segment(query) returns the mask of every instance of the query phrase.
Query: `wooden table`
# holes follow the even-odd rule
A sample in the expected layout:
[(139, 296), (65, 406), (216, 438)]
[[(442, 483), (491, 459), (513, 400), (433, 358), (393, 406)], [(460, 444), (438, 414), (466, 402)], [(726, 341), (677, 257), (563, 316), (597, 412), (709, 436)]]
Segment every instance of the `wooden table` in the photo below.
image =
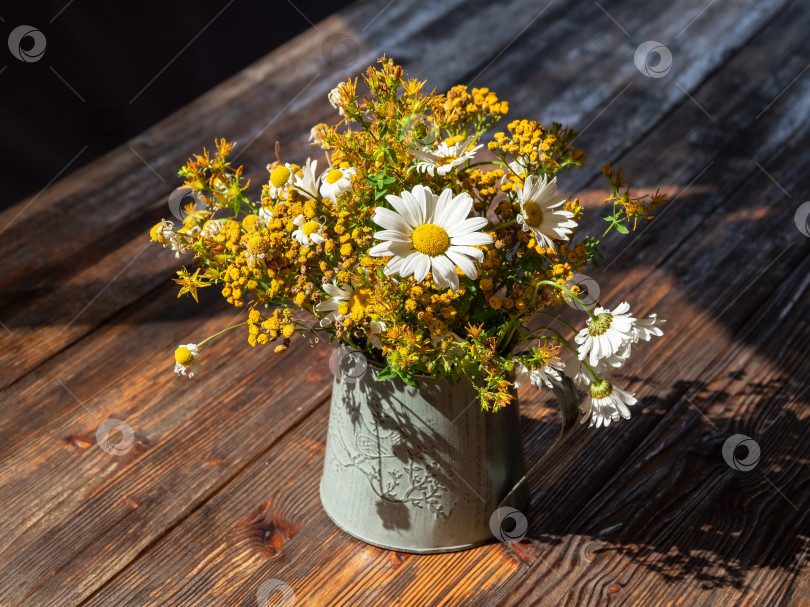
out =
[[(0, 335), (0, 513), (0, 606), (256, 605), (258, 591), (277, 579), (294, 589), (296, 605), (808, 605), (809, 412), (810, 240), (794, 225), (794, 212), (810, 195), (810, 35), (810, 6), (802, 2), (744, 0), (510, 1), (374, 1), (353, 6), (324, 21), (130, 142), (0, 215)], [(656, 311), (669, 321), (665, 337), (640, 349), (621, 378), (640, 398), (632, 419), (603, 430), (577, 429), (543, 468), (533, 465), (559, 429), (551, 392), (520, 391), (532, 495), (527, 539), (516, 545), (497, 543), (457, 554), (422, 556), (386, 552), (360, 543), (333, 527), (319, 505), (318, 492), (330, 391), (329, 346), (312, 348), (299, 340), (285, 357), (248, 346), (244, 334), (228, 334), (206, 351), (204, 374), (192, 382), (172, 375), (172, 348), (210, 334), (239, 314), (210, 289), (201, 291), (201, 302), (176, 298), (175, 257), (148, 242), (147, 229), (168, 212), (167, 196), (180, 182), (174, 173), (186, 158), (219, 135), (238, 140), (245, 169), (258, 183), (277, 139), (289, 159), (305, 159), (309, 126), (334, 117), (325, 95), (345, 74), (358, 72), (384, 52), (443, 90), (458, 82), (489, 86), (511, 102), (510, 115), (566, 122), (579, 130), (591, 161), (585, 170), (560, 177), (563, 190), (580, 194), (590, 212), (586, 228), (598, 230), (604, 190), (598, 165), (621, 161), (642, 187), (663, 184), (675, 199), (653, 222), (607, 244), (610, 261), (592, 274), (610, 305), (629, 298), (638, 312)], [(662, 78), (645, 77), (633, 63), (634, 50), (646, 40), (660, 41), (672, 51), (672, 70)], [(761, 460), (753, 471), (737, 471), (724, 462), (722, 446), (734, 433), (749, 436), (761, 447)], [(96, 430), (107, 419), (123, 420), (134, 432), (134, 447), (118, 457), (98, 448)]]

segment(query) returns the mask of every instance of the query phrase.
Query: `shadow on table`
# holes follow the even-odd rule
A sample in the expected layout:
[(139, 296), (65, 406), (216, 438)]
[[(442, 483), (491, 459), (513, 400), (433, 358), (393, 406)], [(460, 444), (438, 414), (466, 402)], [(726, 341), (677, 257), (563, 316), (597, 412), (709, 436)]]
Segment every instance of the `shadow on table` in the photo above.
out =
[[(656, 418), (663, 428), (653, 439), (661, 446), (652, 450), (642, 442), (643, 453), (626, 453), (625, 460), (636, 460), (614, 476), (615, 466), (602, 471), (587, 444), (578, 445), (583, 460), (575, 468), (595, 469), (583, 482), (603, 484), (595, 494), (583, 491), (582, 498), (559, 486), (533, 487), (527, 539), (522, 543), (563, 544), (571, 534), (593, 538), (592, 559), (596, 567), (601, 554), (620, 554), (636, 565), (659, 574), (667, 582), (689, 579), (698, 580), (703, 588), (743, 587), (749, 571), (765, 568), (797, 573), (810, 551), (810, 531), (800, 509), (804, 506), (796, 477), (808, 461), (807, 444), (810, 433), (810, 418), (797, 413), (810, 396), (800, 381), (783, 377), (767, 382), (750, 383), (737, 394), (715, 389), (704, 394), (705, 383), (677, 382), (667, 397), (645, 397), (635, 407)], [(757, 409), (765, 409), (764, 418), (742, 419), (734, 416), (706, 418), (702, 413), (689, 414), (685, 409), (727, 403), (731, 405), (743, 399), (758, 400)], [(733, 451), (739, 471), (724, 459), (724, 444), (736, 434), (755, 436), (762, 456), (752, 469), (745, 471), (744, 461), (757, 457), (741, 444)], [(524, 437), (538, 434), (545, 422), (524, 416)], [(742, 372), (729, 374), (729, 381), (745, 379)]]

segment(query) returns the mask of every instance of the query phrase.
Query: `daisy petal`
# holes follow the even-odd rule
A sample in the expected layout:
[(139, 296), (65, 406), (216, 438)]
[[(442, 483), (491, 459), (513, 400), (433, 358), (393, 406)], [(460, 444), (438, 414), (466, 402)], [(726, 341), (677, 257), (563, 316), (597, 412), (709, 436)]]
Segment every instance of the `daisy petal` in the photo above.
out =
[(468, 278), (473, 279), (477, 279), (477, 271), (474, 263), (467, 257), (455, 251), (452, 246), (445, 254), (449, 259), (457, 265)]

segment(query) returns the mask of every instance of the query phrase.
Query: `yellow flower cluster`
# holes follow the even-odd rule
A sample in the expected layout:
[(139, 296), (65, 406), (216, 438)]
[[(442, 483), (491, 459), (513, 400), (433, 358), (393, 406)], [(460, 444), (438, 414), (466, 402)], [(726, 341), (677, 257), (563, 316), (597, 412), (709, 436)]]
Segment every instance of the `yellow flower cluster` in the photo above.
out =
[[(510, 156), (515, 159), (520, 166), (520, 172), (511, 174), (521, 183), (523, 175), (540, 172), (551, 175), (563, 168), (575, 166), (580, 167), (585, 161), (584, 152), (573, 147), (573, 143), (577, 136), (575, 132), (554, 123), (550, 129), (534, 121), (524, 119), (513, 121), (507, 125), (508, 133), (496, 132), (487, 147), (500, 158)], [(507, 192), (511, 187), (510, 183), (504, 188)]]
[(446, 101), (441, 105), (448, 125), (454, 125), (459, 123), (466, 124), (471, 122), (488, 120), (496, 121), (508, 112), (508, 102), (499, 100), (498, 96), (487, 88), (474, 88), (468, 93), (468, 86), (458, 85), (451, 88), (446, 95)]
[(290, 309), (281, 309), (277, 308), (267, 317), (263, 316), (256, 308), (252, 308), (249, 313), (247, 322), (249, 331), (248, 341), (251, 346), (268, 344), (282, 338), (282, 343), (275, 348), (276, 353), (282, 353), (288, 348), (291, 338), (296, 330), (296, 324)]

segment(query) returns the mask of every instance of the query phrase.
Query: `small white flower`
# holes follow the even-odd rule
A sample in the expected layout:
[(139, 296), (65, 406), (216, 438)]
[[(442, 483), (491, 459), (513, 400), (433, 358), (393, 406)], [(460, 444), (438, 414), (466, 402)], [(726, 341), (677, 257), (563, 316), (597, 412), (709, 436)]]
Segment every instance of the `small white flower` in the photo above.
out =
[(659, 325), (665, 324), (667, 320), (659, 319), (657, 318), (657, 314), (652, 314), (646, 318), (637, 319), (633, 328), (633, 342), (635, 343), (641, 340), (649, 341), (652, 336), (662, 336), (663, 332)]
[(271, 170), (267, 167), (270, 171), (269, 188), (269, 195), (275, 199), (287, 197), (288, 188), (295, 183), (295, 175), (289, 163), (277, 166)]
[(593, 368), (602, 359), (611, 357), (624, 351), (626, 346), (634, 340), (634, 327), (637, 320), (629, 314), (630, 305), (625, 301), (612, 311), (599, 307), (594, 311), (595, 319), (589, 318), (587, 327), (581, 330), (574, 338), (579, 347), (578, 354), (581, 361), (589, 356), (589, 363)]
[(322, 145), (324, 141), (325, 130), (327, 125), (319, 124), (312, 127), (310, 131), (310, 135), (308, 141), (312, 142), (317, 145)]
[(381, 349), (382, 347), (380, 336), (387, 328), (384, 322), (380, 321), (372, 321), (370, 324), (371, 330), (371, 334), (369, 337), (369, 339), (375, 348)]
[[(529, 162), (524, 156), (518, 156), (512, 161), (508, 163), (509, 170), (521, 179), (525, 179), (527, 174), (527, 170), (526, 166), (528, 166)], [(504, 176), (500, 179), (502, 184), (507, 180), (508, 172), (505, 172)]]
[[(331, 297), (317, 304), (316, 311), (329, 313), (321, 321), (321, 326), (329, 326), (336, 320), (341, 320), (352, 315), (361, 317), (365, 315), (365, 310), (372, 302), (373, 291), (367, 287), (354, 288), (350, 285), (343, 283), (341, 287), (336, 283), (328, 283), (323, 286), (323, 290)], [(338, 310), (343, 303), (347, 304), (349, 311), (345, 314), (341, 315)]]
[(341, 104), (342, 95), (341, 94), (341, 87), (343, 86), (343, 82), (330, 91), (328, 95), (328, 100), (333, 107), (338, 110), (340, 117), (346, 117), (346, 114)]
[(426, 172), (432, 176), (438, 175), (443, 176), (450, 172), (456, 167), (474, 158), (476, 152), (482, 145), (476, 146), (470, 150), (466, 150), (475, 138), (471, 137), (466, 140), (450, 146), (443, 140), (436, 149), (429, 147), (418, 150), (408, 150), (411, 155), (421, 160), (415, 164), (413, 168), (422, 173)]
[(566, 368), (565, 364), (558, 359), (550, 359), (546, 365), (537, 369), (528, 369), (522, 362), (516, 362), (515, 369), (515, 379), (514, 384), (517, 389), (528, 379), (534, 387), (539, 389), (544, 384), (550, 388), (555, 387), (552, 379), (558, 382), (562, 380), (561, 374)]
[(316, 220), (307, 220), (304, 215), (298, 215), (293, 222), (299, 228), (291, 235), (303, 246), (310, 246), (313, 244), (322, 244), (325, 240), (325, 233), (324, 226)]
[(554, 240), (569, 240), (573, 229), (578, 225), (573, 219), (574, 215), (568, 211), (558, 209), (567, 199), (557, 194), (556, 177), (549, 182), (545, 176), (541, 178), (530, 174), (525, 180), (523, 186), (518, 193), (518, 201), (521, 209), (518, 220), (522, 227), (523, 231), (531, 232), (539, 245), (556, 250)]
[[(584, 361), (579, 359), (576, 355), (572, 355), (565, 363), (565, 375), (571, 377), (575, 384), (582, 386), (586, 386), (590, 384), (592, 380), (592, 376), (586, 367)], [(630, 345), (629, 342), (623, 351), (612, 356), (602, 359), (592, 368), (594, 372), (599, 377), (607, 375), (624, 364), (629, 356)]]
[(317, 312), (329, 312), (320, 321), (321, 327), (326, 327), (332, 325), (335, 321), (340, 320), (349, 315), (340, 315), (338, 311), (341, 303), (348, 303), (350, 312), (352, 305), (352, 298), (354, 294), (354, 290), (350, 285), (344, 284), (341, 289), (337, 284), (330, 283), (323, 285), (323, 289), (330, 297), (330, 298), (317, 304), (315, 308)]
[(338, 196), (352, 189), (351, 180), (351, 176), (355, 174), (356, 170), (352, 168), (343, 169), (339, 168), (333, 168), (322, 174), (322, 181), (320, 187), (320, 193), (322, 197), (329, 198), (335, 203)]
[(482, 260), (484, 253), (474, 245), (492, 244), (493, 240), (490, 235), (477, 231), (487, 225), (488, 220), (482, 217), (468, 218), (473, 202), (471, 197), (465, 192), (455, 197), (450, 189), (445, 189), (438, 197), (426, 186), (416, 185), (411, 192), (405, 191), (399, 196), (387, 195), (386, 199), (397, 212), (378, 206), (372, 220), (385, 229), (374, 234), (375, 238), (385, 241), (369, 249), (369, 255), (375, 257), (391, 257), (384, 269), (386, 275), (398, 274), (403, 277), (413, 275), (416, 281), (422, 282), (430, 271), (437, 287), (458, 290), (459, 282), (456, 266), (469, 278), (477, 279), (477, 270), (471, 258)]
[(269, 241), (262, 237), (261, 234), (256, 233), (252, 235), (246, 235), (242, 242), (248, 263), (252, 266), (259, 262), (263, 261), (266, 257), (270, 249)]
[(167, 246), (167, 241), (174, 237), (173, 226), (173, 222), (163, 219), (151, 229), (150, 236), (153, 241), (164, 246)]
[(199, 349), (196, 344), (187, 344), (177, 347), (175, 354), (175, 367), (174, 372), (178, 375), (188, 376), (189, 378), (193, 378), (195, 374), (199, 373), (201, 366), (198, 359)]
[(295, 175), (294, 187), (300, 191), (306, 197), (312, 199), (316, 198), (319, 190), (320, 176), (316, 176), (317, 160), (313, 160), (308, 158), (304, 167), (302, 167), (302, 176)]
[(269, 223), (274, 217), (272, 210), (267, 206), (262, 205), (259, 211), (258, 215), (261, 225), (266, 227)]
[(205, 222), (202, 229), (201, 233), (204, 238), (208, 239), (212, 239), (219, 234), (221, 229), (222, 225), (221, 221), (217, 219), (213, 219)]
[[(165, 248), (169, 248), (175, 252), (175, 257), (179, 258), (181, 254), (187, 252), (190, 241), (188, 234), (193, 232), (193, 228), (182, 228), (176, 232), (173, 231), (173, 225), (172, 221), (163, 220), (154, 226), (150, 232), (151, 239)], [(199, 232), (199, 228), (197, 228), (196, 232)]]
[(634, 405), (637, 401), (634, 395), (614, 386), (606, 380), (600, 380), (592, 384), (590, 388), (590, 396), (586, 401), (580, 423), (590, 419), (589, 427), (607, 426), (613, 421), (617, 421), (621, 418), (630, 419), (630, 412), (628, 407)]
[[(355, 289), (346, 283), (341, 286), (330, 283), (323, 286), (324, 291), (331, 297), (318, 304), (315, 309), (319, 312), (328, 312), (319, 322), (322, 327), (332, 326), (336, 322), (341, 322), (349, 316), (361, 317), (366, 315), (366, 309), (370, 304), (373, 293), (370, 288), (362, 287)], [(378, 348), (382, 347), (380, 336), (386, 329), (385, 323), (374, 319), (370, 324), (371, 333), (368, 337), (371, 343)], [(343, 303), (347, 304), (348, 314), (340, 314), (339, 309)]]

